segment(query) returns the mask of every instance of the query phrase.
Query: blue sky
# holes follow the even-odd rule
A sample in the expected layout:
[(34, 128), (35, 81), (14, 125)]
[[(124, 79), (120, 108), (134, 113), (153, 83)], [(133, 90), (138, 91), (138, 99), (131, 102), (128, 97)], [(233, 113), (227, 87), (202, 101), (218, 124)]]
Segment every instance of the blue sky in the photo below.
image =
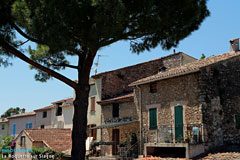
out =
[[(0, 113), (2, 113), (10, 107), (16, 107), (25, 108), (29, 111), (46, 106), (57, 100), (72, 97), (73, 95), (73, 91), (70, 87), (55, 79), (51, 80), (46, 83), (38, 82), (34, 80), (34, 74), (37, 72), (29, 69), (29, 65), (18, 59), (13, 59), (13, 66), (5, 68), (1, 66), (0, 71)], [(209, 0), (208, 5), (211, 15), (203, 22), (198, 31), (193, 32), (190, 36), (181, 41), (179, 45), (176, 49), (177, 52), (181, 51), (196, 58), (200, 58), (203, 52), (206, 56), (216, 55), (228, 52), (230, 49), (229, 40), (240, 37), (240, 16), (239, 12), (240, 0)], [(165, 51), (158, 47), (148, 52), (144, 52), (139, 55), (131, 53), (129, 49), (129, 42), (123, 42), (121, 41), (104, 48), (99, 51), (98, 54), (106, 56), (100, 58), (98, 69), (98, 72), (101, 72), (115, 69), (139, 63), (171, 54), (174, 50)], [(60, 73), (62, 73), (72, 79), (76, 79), (77, 75), (73, 70), (68, 69)], [(72, 58), (70, 62), (77, 62)], [(30, 43), (25, 46), (31, 45)]]

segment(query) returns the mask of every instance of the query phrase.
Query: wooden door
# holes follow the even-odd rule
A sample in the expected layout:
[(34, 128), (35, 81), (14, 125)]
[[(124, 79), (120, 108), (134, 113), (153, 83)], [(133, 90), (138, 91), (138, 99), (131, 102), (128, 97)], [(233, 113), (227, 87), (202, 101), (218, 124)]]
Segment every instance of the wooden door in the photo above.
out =
[(118, 153), (119, 138), (119, 129), (112, 129), (112, 141), (115, 142), (113, 146), (112, 147), (112, 155), (117, 155)]
[(178, 142), (182, 142), (184, 138), (183, 135), (183, 107), (181, 106), (176, 106), (174, 110), (175, 114), (175, 141)]

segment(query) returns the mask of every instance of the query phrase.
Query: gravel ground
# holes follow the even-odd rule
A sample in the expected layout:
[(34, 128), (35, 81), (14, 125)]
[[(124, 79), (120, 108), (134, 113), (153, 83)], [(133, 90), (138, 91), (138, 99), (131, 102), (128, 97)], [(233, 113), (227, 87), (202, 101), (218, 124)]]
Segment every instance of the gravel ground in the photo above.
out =
[(206, 156), (203, 158), (200, 159), (203, 160), (240, 160), (240, 152), (228, 152), (224, 153), (220, 153), (208, 154), (208, 156)]

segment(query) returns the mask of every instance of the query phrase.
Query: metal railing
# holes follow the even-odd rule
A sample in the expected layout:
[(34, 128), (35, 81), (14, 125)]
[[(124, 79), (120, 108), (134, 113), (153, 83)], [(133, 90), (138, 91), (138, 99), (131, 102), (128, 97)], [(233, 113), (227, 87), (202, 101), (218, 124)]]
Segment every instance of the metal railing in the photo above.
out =
[(202, 124), (186, 124), (182, 125), (160, 125), (155, 131), (155, 135), (151, 134), (151, 137), (149, 132), (145, 132), (145, 137), (148, 139), (146, 140), (145, 138), (145, 142), (150, 143), (181, 143), (198, 144), (202, 143), (204, 141), (203, 126)]

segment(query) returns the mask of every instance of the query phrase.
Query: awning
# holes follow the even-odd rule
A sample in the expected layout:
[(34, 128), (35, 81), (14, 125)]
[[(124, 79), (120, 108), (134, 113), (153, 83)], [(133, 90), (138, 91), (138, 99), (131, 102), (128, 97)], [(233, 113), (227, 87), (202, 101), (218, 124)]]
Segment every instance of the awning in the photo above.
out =
[(91, 128), (89, 129), (95, 129), (108, 128), (112, 128), (125, 125), (133, 123), (140, 122), (137, 120), (134, 120), (130, 121), (120, 122), (114, 123), (110, 123), (98, 126)]

